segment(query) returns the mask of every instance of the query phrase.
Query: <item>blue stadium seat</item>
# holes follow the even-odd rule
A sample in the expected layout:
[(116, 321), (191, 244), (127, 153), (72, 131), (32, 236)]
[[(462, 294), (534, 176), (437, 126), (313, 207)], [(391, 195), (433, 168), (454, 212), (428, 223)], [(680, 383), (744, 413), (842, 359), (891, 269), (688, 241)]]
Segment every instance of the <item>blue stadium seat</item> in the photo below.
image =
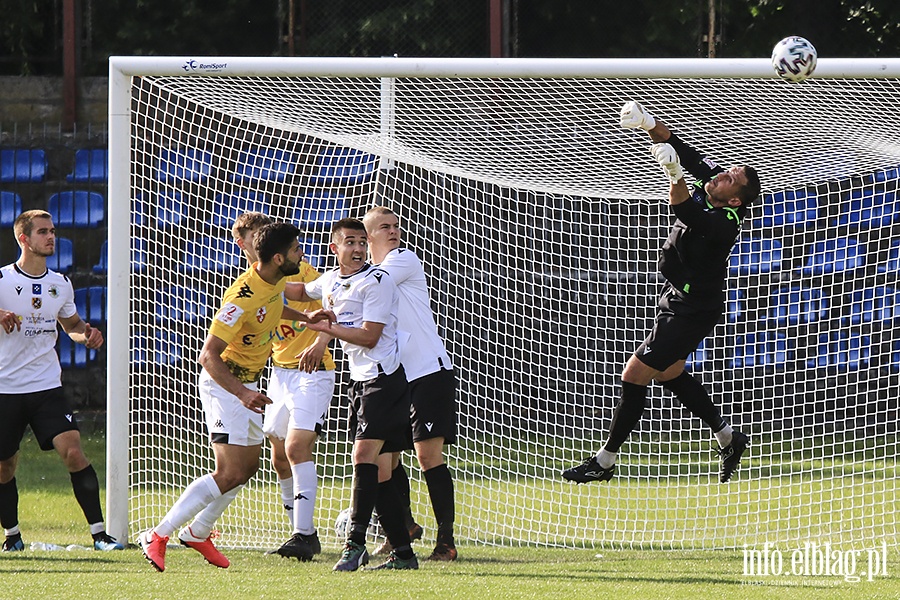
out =
[(885, 227), (890, 225), (898, 219), (898, 206), (895, 191), (877, 192), (872, 188), (862, 189), (858, 188), (851, 190), (849, 199), (841, 204), (841, 213), (833, 220), (832, 225), (849, 225), (864, 228), (870, 228)]
[(764, 367), (780, 367), (794, 358), (794, 350), (789, 343), (786, 334), (780, 331), (759, 331), (737, 336), (736, 343), (733, 349), (733, 356), (729, 361), (729, 368)]
[(259, 212), (269, 214), (270, 200), (266, 195), (252, 190), (243, 190), (230, 194), (217, 194), (214, 200), (213, 211), (211, 219), (211, 224), (230, 230), (237, 216), (246, 212)]
[(227, 272), (239, 269), (243, 266), (243, 258), (236, 243), (231, 239), (208, 237), (204, 237), (194, 240), (188, 241), (181, 265), (182, 270), (188, 272)]
[(752, 215), (752, 228), (766, 228), (788, 226), (798, 227), (815, 223), (818, 216), (818, 200), (816, 194), (801, 189), (773, 193), (764, 195), (758, 204), (754, 204)]
[(167, 183), (171, 183), (179, 181), (202, 182), (209, 177), (212, 169), (213, 155), (209, 152), (193, 148), (180, 148), (178, 149), (165, 149), (161, 151), (156, 163), (155, 171), (157, 180)]
[(183, 202), (181, 193), (176, 191), (166, 191), (160, 195), (157, 208), (157, 226), (161, 229), (180, 226), (188, 215), (188, 206)]
[(782, 265), (782, 246), (779, 241), (770, 239), (751, 239), (740, 241), (733, 250), (729, 260), (729, 271), (732, 276), (764, 274), (780, 270)]
[(108, 241), (105, 240), (102, 244), (101, 247), (99, 262), (92, 268), (93, 272), (97, 274), (106, 274), (108, 270)]
[(728, 322), (733, 323), (740, 321), (746, 311), (746, 297), (743, 291), (739, 289), (728, 289), (726, 295), (726, 317)]
[(331, 224), (343, 218), (348, 217), (350, 213), (346, 198), (343, 194), (332, 193), (327, 192), (317, 192), (297, 199), (293, 217), (293, 221), (300, 227), (310, 229), (322, 229), (329, 228)]
[(98, 227), (105, 217), (105, 203), (104, 198), (99, 192), (77, 191), (66, 191), (53, 194), (48, 200), (48, 211), (52, 216), (54, 223), (57, 227), (70, 228), (91, 228)]
[(808, 259), (802, 270), (802, 274), (806, 276), (835, 274), (849, 272), (864, 267), (866, 250), (864, 246), (855, 239), (839, 238), (817, 242), (807, 250)]
[(183, 343), (182, 336), (174, 331), (158, 329), (150, 333), (143, 331), (139, 332), (133, 339), (130, 359), (133, 364), (140, 365), (152, 364), (167, 365), (174, 365), (182, 361)]
[[(147, 259), (146, 240), (140, 239), (133, 240), (134, 247), (132, 248), (131, 267), (132, 271), (138, 273), (143, 272), (147, 267)], [(93, 272), (99, 274), (104, 274), (108, 272), (108, 241), (104, 240), (101, 247), (99, 262), (93, 266)]]
[(884, 286), (882, 287), (866, 288), (854, 291), (851, 296), (849, 316), (846, 320), (852, 325), (877, 322), (892, 323), (900, 319), (900, 293), (893, 288)]
[(700, 371), (703, 370), (704, 366), (712, 361), (712, 352), (707, 349), (707, 339), (704, 339), (698, 346), (692, 354), (687, 357), (685, 364), (685, 368), (690, 372)]
[(296, 171), (298, 158), (295, 154), (281, 149), (265, 148), (255, 148), (239, 154), (236, 171), (231, 177), (232, 181), (245, 182), (256, 180), (264, 180), (281, 182)]
[(888, 260), (884, 263), (879, 264), (876, 270), (880, 273), (895, 273), (900, 271), (900, 240), (895, 240), (891, 245), (888, 252)]
[(106, 318), (107, 294), (107, 287), (103, 286), (91, 286), (91, 287), (75, 289), (75, 304), (79, 315), (85, 320), (92, 323), (105, 322)]
[(207, 294), (197, 289), (183, 286), (168, 286), (162, 289), (157, 289), (155, 293), (156, 318), (157, 322), (171, 321), (192, 323), (203, 322), (209, 317), (209, 298)]
[(807, 368), (835, 368), (839, 370), (855, 370), (869, 366), (871, 349), (869, 336), (840, 330), (835, 330), (828, 333), (821, 333), (818, 338), (818, 342), (815, 355), (807, 360)]
[(83, 344), (75, 343), (71, 339), (65, 332), (60, 330), (58, 334), (57, 351), (60, 361), (60, 365), (63, 369), (78, 368), (85, 368), (96, 359), (97, 350), (88, 350)]
[(378, 156), (349, 148), (339, 147), (325, 149), (319, 155), (311, 181), (316, 185), (339, 186), (355, 185), (366, 182), (374, 177), (378, 160)]
[(900, 179), (900, 167), (890, 167), (875, 172), (874, 177), (875, 182), (883, 182), (896, 180)]
[(102, 149), (81, 149), (76, 151), (75, 158), (75, 163), (73, 171), (66, 176), (66, 181), (71, 182), (85, 183), (88, 182), (106, 182), (108, 178), (108, 150), (104, 148)]
[(19, 195), (10, 191), (0, 191), (0, 227), (12, 227), (16, 218), (22, 211), (22, 201)]
[(827, 318), (829, 304), (821, 289), (808, 288), (798, 285), (792, 285), (778, 290), (772, 295), (768, 315), (769, 322), (782, 326), (812, 323)]
[(74, 258), (73, 243), (70, 239), (61, 237), (56, 237), (55, 250), (53, 255), (47, 258), (47, 267), (55, 272), (66, 274), (70, 272), (74, 265)]
[(330, 251), (327, 243), (315, 238), (308, 237), (306, 238), (300, 238), (300, 243), (304, 256), (304, 260), (319, 271), (328, 268), (327, 262)]
[(47, 169), (47, 161), (45, 151), (40, 149), (8, 149), (0, 151), (0, 183), (38, 183), (44, 181)]

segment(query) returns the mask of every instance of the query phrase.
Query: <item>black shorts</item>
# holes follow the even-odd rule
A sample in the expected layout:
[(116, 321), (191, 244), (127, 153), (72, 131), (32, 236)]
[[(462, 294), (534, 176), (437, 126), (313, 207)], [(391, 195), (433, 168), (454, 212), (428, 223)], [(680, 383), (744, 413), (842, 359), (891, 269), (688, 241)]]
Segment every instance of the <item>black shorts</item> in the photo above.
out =
[(445, 444), (455, 444), (457, 432), (457, 405), (456, 400), (457, 378), (454, 370), (442, 369), (436, 372), (417, 378), (409, 383), (412, 406), (411, 414), (412, 428), (412, 436), (414, 442), (440, 437), (444, 438)]
[(53, 439), (58, 435), (67, 431), (78, 430), (76, 419), (61, 386), (53, 389), (21, 394), (0, 394), (0, 460), (9, 459), (17, 453), (26, 428), (30, 426), (41, 449), (45, 451), (53, 450)]
[(724, 312), (724, 303), (693, 303), (687, 297), (668, 283), (663, 289), (658, 302), (658, 310), (654, 326), (646, 339), (633, 354), (642, 362), (657, 371), (664, 371), (673, 364), (680, 360), (686, 359), (713, 330), (721, 319)]
[(398, 452), (413, 448), (410, 421), (410, 392), (402, 366), (390, 375), (380, 375), (374, 379), (362, 382), (352, 381), (349, 387), (349, 398), (351, 406), (349, 423), (351, 436), (355, 439), (385, 440), (381, 453)]

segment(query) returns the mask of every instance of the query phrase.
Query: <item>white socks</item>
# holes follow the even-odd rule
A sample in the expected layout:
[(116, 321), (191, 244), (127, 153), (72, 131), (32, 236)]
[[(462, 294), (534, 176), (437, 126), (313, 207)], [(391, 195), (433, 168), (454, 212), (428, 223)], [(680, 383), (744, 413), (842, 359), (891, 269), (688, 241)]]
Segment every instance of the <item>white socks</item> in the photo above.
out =
[(317, 475), (314, 461), (310, 461), (291, 466), (294, 481), (293, 498), (293, 532), (309, 535), (315, 531), (313, 520), (313, 514), (315, 506), (317, 486)]
[(171, 537), (178, 526), (186, 522), (222, 495), (212, 475), (208, 474), (197, 479), (188, 486), (160, 523), (154, 530), (161, 537)]
[(726, 424), (723, 428), (718, 431), (714, 433), (720, 447), (725, 448), (731, 444), (732, 440), (733, 429), (730, 425)]
[(599, 465), (604, 469), (608, 469), (614, 465), (617, 457), (617, 453), (611, 452), (603, 449), (596, 454), (596, 458)]
[(204, 540), (209, 537), (216, 521), (220, 518), (227, 508), (235, 499), (244, 485), (240, 485), (226, 492), (214, 500), (202, 510), (200, 512), (189, 525), (192, 535), (199, 539)]

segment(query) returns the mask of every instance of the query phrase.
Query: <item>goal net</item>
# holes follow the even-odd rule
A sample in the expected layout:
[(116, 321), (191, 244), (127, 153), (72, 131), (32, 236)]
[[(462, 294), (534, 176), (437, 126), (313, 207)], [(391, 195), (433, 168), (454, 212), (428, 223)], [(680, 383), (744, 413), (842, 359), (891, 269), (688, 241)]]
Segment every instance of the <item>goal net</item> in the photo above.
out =
[[(336, 266), (326, 247), (331, 222), (384, 203), (400, 214), (405, 242), (424, 260), (438, 326), (459, 371), (459, 442), (447, 450), (456, 488), (456, 534), (461, 543), (579, 547), (722, 548), (811, 541), (855, 547), (897, 543), (897, 399), (900, 394), (900, 242), (900, 144), (900, 63), (821, 59), (817, 77), (795, 86), (775, 79), (766, 61), (513, 61), (115, 58), (111, 61), (109, 347), (109, 512), (111, 533), (130, 537), (156, 524), (190, 482), (214, 468), (197, 392), (197, 356), (222, 293), (245, 265), (228, 231), (236, 214), (255, 209), (302, 226), (307, 260), (321, 271)], [(689, 360), (688, 369), (703, 382), (729, 422), (751, 436), (751, 448), (730, 484), (718, 483), (714, 436), (663, 389), (651, 385), (645, 416), (619, 454), (616, 478), (607, 483), (579, 486), (562, 480), (559, 473), (599, 450), (608, 430), (624, 363), (650, 329), (661, 284), (655, 261), (674, 218), (667, 206), (667, 180), (650, 154), (647, 135), (618, 127), (619, 108), (636, 98), (686, 140), (724, 166), (747, 163), (758, 168), (765, 192), (746, 220), (731, 259), (724, 319)], [(333, 520), (351, 501), (345, 362), (337, 349), (339, 381), (316, 458), (320, 484), (316, 522), (324, 543), (337, 545)], [(291, 534), (266, 447), (261, 469), (217, 525), (225, 547), (274, 548)], [(436, 529), (423, 476), (408, 454), (414, 514), (430, 542)]]

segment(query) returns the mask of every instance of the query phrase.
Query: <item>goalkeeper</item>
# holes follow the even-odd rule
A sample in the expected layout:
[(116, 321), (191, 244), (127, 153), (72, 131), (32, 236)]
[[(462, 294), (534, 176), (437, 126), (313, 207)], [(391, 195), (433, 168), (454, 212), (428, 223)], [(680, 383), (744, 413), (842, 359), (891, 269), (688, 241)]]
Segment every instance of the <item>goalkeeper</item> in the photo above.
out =
[[(759, 196), (760, 184), (756, 170), (747, 166), (736, 166), (725, 170), (686, 144), (636, 102), (627, 102), (621, 110), (620, 125), (628, 129), (641, 128), (648, 132), (652, 141), (651, 152), (667, 174), (670, 182), (669, 203), (676, 220), (661, 250), (659, 266), (666, 283), (659, 297), (655, 325), (627, 362), (622, 375), (621, 397), (614, 411), (608, 438), (603, 449), (580, 464), (563, 472), (563, 478), (580, 483), (610, 480), (614, 475), (617, 452), (636, 426), (644, 411), (648, 386), (654, 380), (676, 395), (682, 404), (711, 428), (720, 446), (720, 482), (728, 482), (750, 441), (747, 435), (732, 428), (721, 416), (703, 385), (685, 370), (686, 359), (713, 330), (724, 312), (725, 296), (723, 291), (729, 255), (738, 236), (748, 207)], [(684, 167), (696, 179), (690, 187), (684, 180)]]

